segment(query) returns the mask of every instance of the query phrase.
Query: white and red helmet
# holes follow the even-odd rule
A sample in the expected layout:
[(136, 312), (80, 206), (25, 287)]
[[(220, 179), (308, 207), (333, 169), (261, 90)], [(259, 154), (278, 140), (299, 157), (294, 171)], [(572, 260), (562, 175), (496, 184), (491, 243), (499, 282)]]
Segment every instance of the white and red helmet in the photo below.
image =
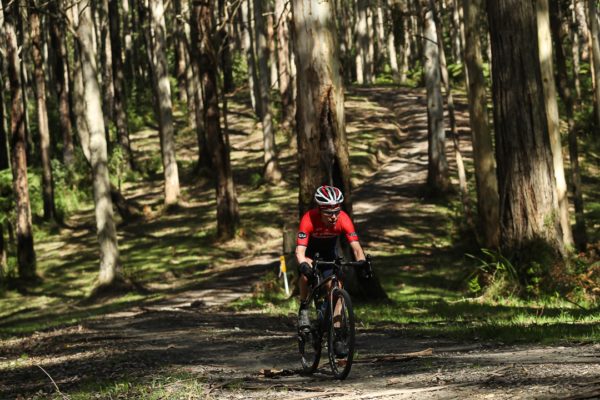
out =
[(344, 201), (344, 197), (342, 193), (338, 188), (331, 186), (323, 185), (318, 188), (315, 193), (314, 198), (319, 207), (326, 208), (330, 208), (337, 207)]

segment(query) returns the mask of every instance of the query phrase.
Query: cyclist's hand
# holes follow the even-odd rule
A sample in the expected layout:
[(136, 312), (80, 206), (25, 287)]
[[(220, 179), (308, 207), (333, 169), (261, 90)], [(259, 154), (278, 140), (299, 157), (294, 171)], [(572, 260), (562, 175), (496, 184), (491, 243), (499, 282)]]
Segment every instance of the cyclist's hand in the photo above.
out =
[(368, 260), (361, 260), (356, 263), (360, 263), (357, 266), (359, 274), (362, 278), (369, 279), (373, 277), (373, 273), (370, 261)]
[(314, 277), (314, 271), (310, 264), (307, 262), (302, 262), (299, 266), (299, 272), (307, 277), (310, 282)]

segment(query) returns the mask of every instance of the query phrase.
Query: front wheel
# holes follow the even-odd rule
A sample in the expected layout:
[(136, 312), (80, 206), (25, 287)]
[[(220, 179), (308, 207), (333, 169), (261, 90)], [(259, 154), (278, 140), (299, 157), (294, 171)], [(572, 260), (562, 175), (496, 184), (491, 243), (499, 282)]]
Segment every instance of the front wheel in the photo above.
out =
[(349, 374), (352, 364), (355, 347), (355, 324), (353, 310), (349, 294), (344, 289), (338, 288), (333, 288), (331, 293), (330, 312), (330, 321), (328, 343), (328, 349), (329, 361), (334, 377), (341, 380), (345, 379)]
[(301, 361), (304, 373), (311, 374), (317, 370), (321, 356), (322, 344), (322, 336), (319, 327), (315, 307), (311, 306), (309, 310), (310, 328), (303, 329), (299, 329), (298, 334), (298, 340), (299, 350), (301, 357)]

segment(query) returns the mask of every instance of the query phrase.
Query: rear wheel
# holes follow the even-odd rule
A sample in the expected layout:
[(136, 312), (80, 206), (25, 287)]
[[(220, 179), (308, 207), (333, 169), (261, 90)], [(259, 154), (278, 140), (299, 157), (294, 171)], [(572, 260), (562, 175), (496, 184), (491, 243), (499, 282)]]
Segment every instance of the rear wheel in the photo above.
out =
[(316, 371), (318, 367), (321, 355), (322, 343), (322, 336), (318, 324), (316, 310), (313, 304), (309, 309), (310, 328), (303, 329), (298, 331), (298, 338), (299, 350), (301, 357), (302, 368), (305, 373), (312, 373)]
[(334, 377), (341, 380), (345, 379), (349, 374), (352, 364), (355, 346), (355, 324), (353, 310), (349, 294), (344, 289), (338, 288), (333, 288), (331, 294), (331, 306), (330, 315), (331, 321), (328, 338), (328, 349), (329, 361)]

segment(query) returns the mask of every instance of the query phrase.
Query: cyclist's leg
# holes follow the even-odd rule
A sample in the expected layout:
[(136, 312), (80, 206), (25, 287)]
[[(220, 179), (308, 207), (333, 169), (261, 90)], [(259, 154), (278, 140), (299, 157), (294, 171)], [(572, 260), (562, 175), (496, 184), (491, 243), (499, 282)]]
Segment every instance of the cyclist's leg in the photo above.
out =
[[(298, 285), (299, 283), (300, 300), (301, 302), (305, 301), (309, 293), (309, 284), (308, 280), (306, 276), (302, 274), (299, 274)], [(308, 261), (312, 266), (314, 260), (310, 257), (306, 257)]]

